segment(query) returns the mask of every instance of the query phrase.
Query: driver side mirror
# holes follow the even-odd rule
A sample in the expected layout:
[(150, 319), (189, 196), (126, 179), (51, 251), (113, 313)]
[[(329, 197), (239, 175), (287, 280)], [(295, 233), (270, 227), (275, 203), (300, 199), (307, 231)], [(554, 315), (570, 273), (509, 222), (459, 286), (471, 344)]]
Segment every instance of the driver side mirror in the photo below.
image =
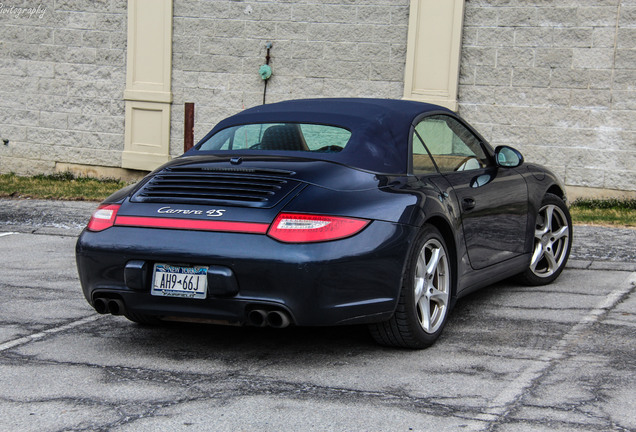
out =
[(524, 158), (520, 152), (513, 148), (508, 146), (499, 146), (495, 148), (495, 157), (497, 166), (507, 168), (514, 168), (520, 166), (524, 162)]

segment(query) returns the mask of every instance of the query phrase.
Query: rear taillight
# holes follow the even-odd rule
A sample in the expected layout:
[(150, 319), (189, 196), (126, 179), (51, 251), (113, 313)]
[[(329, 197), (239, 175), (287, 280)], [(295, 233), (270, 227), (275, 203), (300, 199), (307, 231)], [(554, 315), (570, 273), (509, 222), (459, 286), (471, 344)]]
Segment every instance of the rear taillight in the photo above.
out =
[(115, 204), (107, 204), (105, 205), (100, 205), (97, 209), (93, 214), (86, 228), (90, 231), (101, 231), (111, 227), (114, 225), (115, 219), (118, 211), (121, 205)]
[(368, 220), (320, 215), (288, 213), (281, 213), (276, 218), (268, 230), (268, 235), (277, 240), (290, 243), (299, 243), (320, 242), (345, 238), (356, 234), (362, 230), (369, 222)]

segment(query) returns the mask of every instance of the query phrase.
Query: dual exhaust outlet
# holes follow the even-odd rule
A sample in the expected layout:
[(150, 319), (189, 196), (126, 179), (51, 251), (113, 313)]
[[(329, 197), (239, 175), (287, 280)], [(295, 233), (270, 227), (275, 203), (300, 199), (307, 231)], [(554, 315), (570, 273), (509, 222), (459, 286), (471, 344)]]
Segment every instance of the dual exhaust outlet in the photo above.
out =
[[(273, 328), (284, 328), (289, 326), (291, 322), (289, 315), (285, 311), (273, 310), (268, 311), (261, 309), (254, 309), (248, 313), (247, 319), (250, 325), (258, 327), (264, 327), (269, 326)], [(93, 300), (93, 306), (98, 314), (125, 315), (125, 306), (123, 301), (119, 299), (97, 297)]]
[(93, 306), (97, 312), (97, 313), (101, 314), (124, 315), (125, 313), (125, 306), (123, 301), (119, 299), (115, 299), (103, 298), (94, 298)]
[(258, 327), (264, 327), (269, 326), (273, 328), (284, 328), (290, 325), (291, 321), (289, 316), (285, 311), (273, 310), (268, 311), (260, 309), (256, 309), (249, 312), (247, 318), (250, 325)]

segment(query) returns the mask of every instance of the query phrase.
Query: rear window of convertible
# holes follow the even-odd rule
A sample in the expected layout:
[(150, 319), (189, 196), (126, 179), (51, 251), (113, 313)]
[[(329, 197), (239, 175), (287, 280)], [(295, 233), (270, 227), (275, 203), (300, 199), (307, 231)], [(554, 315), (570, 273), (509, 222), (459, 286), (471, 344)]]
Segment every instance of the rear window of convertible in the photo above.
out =
[(289, 123), (263, 123), (259, 124), (249, 124), (230, 127), (218, 132), (200, 144), (197, 149), (201, 151), (217, 150), (226, 151), (247, 150), (256, 150), (297, 151), (331, 153), (340, 152), (347, 144), (351, 136), (351, 132), (343, 128), (328, 125)]

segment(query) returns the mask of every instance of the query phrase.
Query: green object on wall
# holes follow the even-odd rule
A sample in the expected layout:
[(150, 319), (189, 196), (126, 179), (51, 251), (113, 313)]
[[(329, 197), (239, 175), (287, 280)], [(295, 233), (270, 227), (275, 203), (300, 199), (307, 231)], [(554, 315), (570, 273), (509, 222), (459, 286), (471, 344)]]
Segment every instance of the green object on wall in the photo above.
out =
[(266, 64), (263, 64), (259, 69), (259, 73), (261, 77), (263, 80), (267, 80), (271, 77), (272, 73), (272, 70), (270, 66)]

